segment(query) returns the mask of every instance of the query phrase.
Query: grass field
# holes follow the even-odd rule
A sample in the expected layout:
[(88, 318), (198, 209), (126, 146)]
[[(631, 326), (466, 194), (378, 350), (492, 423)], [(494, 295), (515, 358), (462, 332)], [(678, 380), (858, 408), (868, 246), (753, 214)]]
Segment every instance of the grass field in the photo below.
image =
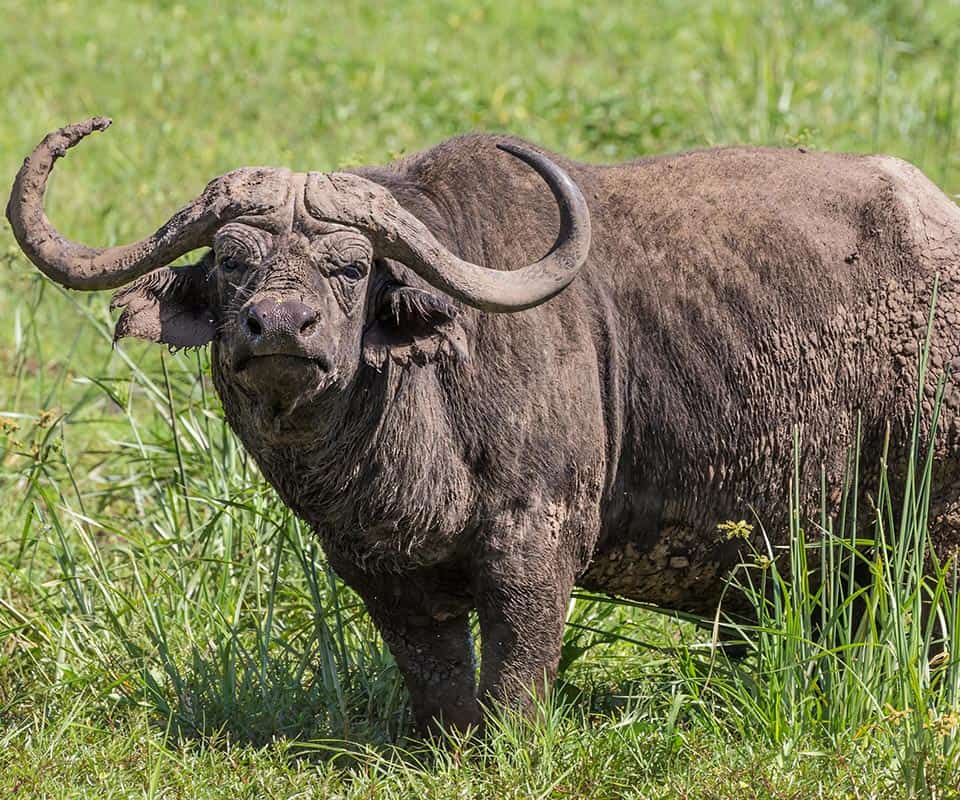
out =
[[(485, 740), (429, 749), (409, 740), (410, 718), (398, 672), (355, 598), (335, 581), (308, 532), (281, 507), (226, 429), (200, 353), (172, 356), (133, 341), (113, 350), (108, 296), (67, 294), (46, 281), (24, 260), (4, 223), (0, 235), (0, 797), (684, 798), (960, 797), (960, 641), (955, 572), (945, 566), (935, 587), (942, 614), (934, 629), (918, 626), (919, 573), (913, 554), (924, 542), (922, 451), (913, 498), (887, 497), (877, 532), (891, 539), (891, 558), (875, 561), (866, 597), (873, 619), (858, 635), (848, 629), (849, 595), (816, 610), (809, 586), (780, 585), (747, 660), (711, 658), (706, 633), (651, 611), (579, 597), (571, 609), (561, 682), (536, 723), (500, 719)], [(47, 130), (95, 114), (113, 115), (116, 124), (57, 167), (47, 208), (61, 231), (90, 244), (108, 244), (148, 234), (211, 178), (236, 166), (260, 163), (320, 170), (382, 161), (472, 129), (511, 131), (578, 158), (600, 161), (734, 142), (895, 153), (916, 163), (951, 194), (960, 193), (960, 4), (938, 0), (763, 3), (679, 0), (644, 3), (514, 2), (322, 3), (0, 2), (0, 188), (8, 186), (23, 157)], [(851, 559), (840, 522), (826, 545), (840, 563)], [(943, 636), (948, 654), (927, 662), (928, 639)], [(826, 636), (812, 643), (813, 615), (822, 613)]]

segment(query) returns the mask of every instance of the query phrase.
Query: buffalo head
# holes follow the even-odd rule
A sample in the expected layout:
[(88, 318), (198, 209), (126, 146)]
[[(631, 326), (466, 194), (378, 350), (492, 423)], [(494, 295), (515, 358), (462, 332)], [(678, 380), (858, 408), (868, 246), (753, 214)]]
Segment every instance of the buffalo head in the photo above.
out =
[[(7, 211), (15, 236), (30, 260), (51, 279), (69, 288), (83, 290), (118, 289), (113, 305), (124, 309), (116, 325), (116, 337), (133, 336), (179, 348), (201, 346), (215, 340), (217, 367), (270, 417), (286, 414), (327, 390), (346, 387), (363, 361), (378, 369), (389, 359), (424, 363), (440, 353), (466, 352), (451, 298), (485, 311), (512, 312), (538, 305), (564, 289), (585, 262), (590, 240), (590, 218), (581, 191), (557, 165), (533, 150), (506, 145), (501, 148), (530, 165), (546, 182), (560, 207), (561, 228), (555, 245), (541, 261), (510, 271), (491, 270), (463, 260), (439, 243), (422, 221), (403, 208), (385, 187), (350, 173), (298, 173), (278, 168), (242, 168), (218, 177), (151, 236), (136, 243), (106, 248), (90, 248), (63, 238), (48, 221), (42, 205), (46, 182), (55, 161), (91, 132), (109, 127), (109, 119), (95, 118), (51, 132), (28, 157), (16, 178)], [(197, 248), (210, 248), (196, 264), (180, 267), (166, 265)], [(404, 267), (419, 275), (435, 292), (421, 290), (403, 282)]]

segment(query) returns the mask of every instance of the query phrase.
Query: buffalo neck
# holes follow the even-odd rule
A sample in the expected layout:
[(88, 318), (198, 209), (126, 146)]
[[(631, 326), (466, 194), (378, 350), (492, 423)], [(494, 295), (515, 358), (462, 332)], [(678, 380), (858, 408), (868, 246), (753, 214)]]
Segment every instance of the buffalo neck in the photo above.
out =
[(364, 565), (393, 567), (435, 562), (451, 555), (472, 511), (474, 488), (465, 459), (449, 390), (450, 375), (441, 375), (444, 365), (404, 368), (388, 362), (381, 373), (362, 367), (348, 386), (339, 391), (326, 393), (300, 412), (289, 433), (279, 436), (253, 417), (248, 406), (215, 364), (214, 378), (229, 424), (284, 502), (319, 533), (325, 545), (335, 542), (338, 548), (350, 550)]

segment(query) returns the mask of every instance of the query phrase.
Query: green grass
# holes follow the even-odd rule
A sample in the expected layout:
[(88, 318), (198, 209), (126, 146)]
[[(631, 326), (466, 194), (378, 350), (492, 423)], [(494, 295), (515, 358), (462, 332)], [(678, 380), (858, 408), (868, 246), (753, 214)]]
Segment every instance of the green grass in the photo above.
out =
[[(409, 740), (410, 714), (396, 668), (355, 597), (335, 581), (310, 535), (274, 498), (225, 427), (203, 358), (133, 343), (112, 349), (107, 296), (67, 294), (39, 278), (0, 225), (0, 795), (18, 797), (738, 797), (956, 797), (960, 776), (960, 665), (950, 656), (929, 659), (928, 644), (942, 639), (948, 655), (960, 652), (955, 564), (943, 564), (932, 581), (920, 578), (926, 523), (926, 452), (917, 447), (906, 497), (882, 490), (876, 526), (857, 532), (847, 518), (812, 527), (794, 517), (792, 562), (818, 558), (830, 580), (810, 583), (758, 555), (735, 576), (761, 613), (745, 660), (729, 661), (709, 648), (710, 633), (639, 607), (579, 597), (571, 607), (562, 679), (535, 723), (503, 718), (485, 740), (436, 750)], [(602, 5), (426, 2), (382, 7), (380, 3), (26, 3), (0, 0), (0, 184), (8, 185), (21, 160), (45, 131), (92, 114), (112, 114), (117, 124), (66, 159), (51, 182), (50, 215), (67, 234), (97, 245), (147, 234), (215, 175), (240, 165), (263, 163), (321, 170), (388, 159), (471, 129), (509, 130), (576, 157), (596, 162), (734, 141), (892, 153), (915, 162), (950, 193), (960, 192), (957, 92), (960, 61), (960, 5), (947, 2), (670, 2)], [(926, 623), (919, 609), (932, 595), (941, 611)], [(855, 564), (870, 576), (858, 589), (847, 582)], [(869, 612), (855, 625), (854, 602)]]

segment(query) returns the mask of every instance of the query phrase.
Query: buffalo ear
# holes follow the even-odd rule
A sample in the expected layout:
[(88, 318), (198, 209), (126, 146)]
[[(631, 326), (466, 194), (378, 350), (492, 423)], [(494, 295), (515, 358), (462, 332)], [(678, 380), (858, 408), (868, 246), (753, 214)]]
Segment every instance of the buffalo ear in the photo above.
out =
[(173, 349), (201, 347), (213, 340), (216, 330), (216, 321), (207, 299), (206, 285), (211, 260), (209, 255), (196, 264), (174, 268), (167, 267), (152, 271), (116, 292), (111, 300), (111, 309), (123, 308), (115, 327), (114, 341), (128, 336), (166, 344)]
[(363, 347), (363, 359), (369, 365), (380, 371), (388, 358), (401, 366), (413, 363), (422, 366), (435, 361), (443, 355), (465, 362), (469, 357), (466, 335), (457, 319), (457, 309), (447, 300), (422, 290), (398, 284), (391, 284), (383, 291), (375, 317), (364, 330)]

